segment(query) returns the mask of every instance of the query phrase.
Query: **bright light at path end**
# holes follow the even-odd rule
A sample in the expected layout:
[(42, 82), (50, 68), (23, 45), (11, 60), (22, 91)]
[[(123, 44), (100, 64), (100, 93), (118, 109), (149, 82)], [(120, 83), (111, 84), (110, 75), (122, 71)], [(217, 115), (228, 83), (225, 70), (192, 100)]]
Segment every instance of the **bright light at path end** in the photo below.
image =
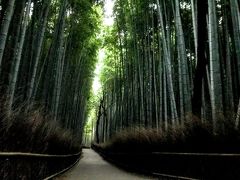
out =
[(101, 85), (99, 81), (100, 81), (98, 77), (96, 79), (95, 77), (93, 83), (92, 87), (94, 95), (97, 95), (99, 91), (99, 90), (101, 87)]
[(100, 76), (103, 66), (103, 61), (105, 57), (105, 54), (104, 49), (100, 49), (98, 53), (98, 61), (96, 65), (95, 71), (94, 72), (94, 76), (92, 88), (94, 95), (97, 95), (101, 89), (102, 88), (100, 80)]
[(114, 0), (106, 0), (104, 6), (104, 25), (111, 26), (113, 25), (114, 21), (113, 14)]

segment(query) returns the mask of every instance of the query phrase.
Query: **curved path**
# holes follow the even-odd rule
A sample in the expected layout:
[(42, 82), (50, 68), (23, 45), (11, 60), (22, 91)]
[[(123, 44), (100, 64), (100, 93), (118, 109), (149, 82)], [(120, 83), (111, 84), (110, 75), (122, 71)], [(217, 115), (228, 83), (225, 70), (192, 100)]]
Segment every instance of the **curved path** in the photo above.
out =
[(148, 177), (139, 175), (122, 170), (111, 164), (107, 162), (95, 152), (93, 150), (89, 149), (83, 149), (83, 157), (76, 166), (70, 171), (60, 177), (56, 178), (56, 180), (152, 180), (153, 178)]

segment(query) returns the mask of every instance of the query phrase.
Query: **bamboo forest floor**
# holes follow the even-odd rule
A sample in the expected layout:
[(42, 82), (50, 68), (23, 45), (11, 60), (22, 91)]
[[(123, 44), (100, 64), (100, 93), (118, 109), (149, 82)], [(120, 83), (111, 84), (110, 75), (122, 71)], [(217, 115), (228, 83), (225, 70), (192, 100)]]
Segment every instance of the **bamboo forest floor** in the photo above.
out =
[(70, 171), (55, 179), (58, 180), (109, 180), (151, 180), (155, 178), (153, 178), (144, 176), (133, 173), (127, 172), (107, 162), (100, 156), (97, 153), (90, 149), (83, 149), (83, 158), (79, 161), (78, 165)]

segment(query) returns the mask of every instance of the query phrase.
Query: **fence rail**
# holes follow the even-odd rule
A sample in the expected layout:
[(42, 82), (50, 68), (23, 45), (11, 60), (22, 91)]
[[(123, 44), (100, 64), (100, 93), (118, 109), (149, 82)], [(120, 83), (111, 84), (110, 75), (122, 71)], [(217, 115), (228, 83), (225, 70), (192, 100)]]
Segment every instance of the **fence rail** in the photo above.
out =
[[(34, 177), (35, 174), (30, 171), (39, 171), (43, 172), (38, 174), (38, 177), (35, 177), (37, 179), (41, 179), (48, 180), (53, 178), (69, 170), (75, 166), (78, 162), (82, 156), (82, 152), (80, 152), (73, 154), (60, 155), (50, 154), (27, 153), (23, 152), (0, 152), (0, 156), (1, 166), (0, 170), (1, 176), (5, 175), (7, 177), (4, 179), (11, 179), (10, 175), (11, 177), (17, 176), (31, 176), (27, 178), (29, 178)], [(16, 169), (20, 166), (24, 169), (25, 165), (26, 163), (26, 170), (28, 167), (28, 171), (24, 172), (20, 172), (21, 175), (17, 174)], [(41, 171), (44, 166), (45, 171)], [(20, 164), (20, 165), (16, 165), (16, 164)], [(11, 168), (8, 167), (13, 167)]]
[(70, 157), (77, 156), (81, 155), (81, 152), (74, 154), (61, 155), (60, 153), (60, 155), (44, 154), (32, 153), (16, 152), (0, 152), (0, 158), (1, 156), (4, 157), (39, 157), (54, 158), (65, 158)]
[(134, 171), (142, 172), (146, 174), (151, 174), (160, 178), (170, 180), (177, 179), (184, 180), (188, 180), (205, 179), (203, 180), (222, 179), (233, 180), (240, 179), (240, 153), (198, 153), (176, 152), (148, 152), (150, 153), (142, 152), (126, 152), (120, 153), (107, 151), (97, 145), (93, 145), (94, 149), (107, 160), (111, 161), (116, 164), (120, 166), (125, 167)]

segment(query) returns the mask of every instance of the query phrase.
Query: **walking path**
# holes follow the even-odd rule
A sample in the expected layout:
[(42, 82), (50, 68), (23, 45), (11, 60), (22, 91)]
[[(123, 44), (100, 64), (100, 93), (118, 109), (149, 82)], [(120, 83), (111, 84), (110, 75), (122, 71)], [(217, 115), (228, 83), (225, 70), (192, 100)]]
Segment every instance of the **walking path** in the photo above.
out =
[(153, 178), (148, 177), (124, 171), (113, 165), (107, 162), (95, 152), (93, 150), (89, 149), (83, 149), (83, 157), (76, 166), (70, 171), (60, 177), (56, 178), (56, 180), (152, 180)]

